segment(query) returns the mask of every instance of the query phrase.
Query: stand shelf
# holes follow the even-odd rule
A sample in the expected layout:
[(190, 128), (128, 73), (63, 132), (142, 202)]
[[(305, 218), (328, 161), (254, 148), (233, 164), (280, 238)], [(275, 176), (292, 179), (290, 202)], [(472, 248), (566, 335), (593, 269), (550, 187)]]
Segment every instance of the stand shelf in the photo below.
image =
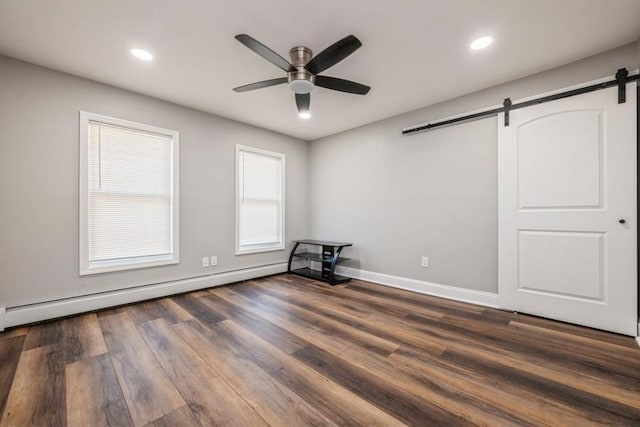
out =
[[(304, 239), (302, 240), (293, 240), (295, 244), (290, 255), (288, 265), (288, 273), (294, 274), (313, 279), (324, 281), (332, 285), (343, 283), (351, 279), (348, 277), (338, 275), (334, 273), (336, 265), (341, 262), (348, 260), (348, 258), (340, 258), (340, 253), (344, 247), (352, 246), (352, 243), (324, 241)], [(313, 246), (322, 246), (322, 253), (310, 252), (308, 249), (302, 252), (295, 252), (300, 245)], [(309, 261), (309, 267), (292, 270), (292, 263), (294, 259), (301, 259)], [(322, 266), (322, 270), (314, 270), (310, 268), (310, 261), (320, 262)]]

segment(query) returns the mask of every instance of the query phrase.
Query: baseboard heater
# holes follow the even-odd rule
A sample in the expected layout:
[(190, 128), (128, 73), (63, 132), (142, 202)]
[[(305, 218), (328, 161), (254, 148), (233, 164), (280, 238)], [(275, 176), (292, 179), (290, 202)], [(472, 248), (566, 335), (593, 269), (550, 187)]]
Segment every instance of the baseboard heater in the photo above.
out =
[(27, 305), (12, 307), (7, 307), (4, 314), (0, 309), (0, 331), (7, 327), (17, 326), (101, 309), (151, 299), (222, 285), (287, 272), (287, 263), (272, 264), (230, 271), (166, 282), (146, 285), (62, 299)]

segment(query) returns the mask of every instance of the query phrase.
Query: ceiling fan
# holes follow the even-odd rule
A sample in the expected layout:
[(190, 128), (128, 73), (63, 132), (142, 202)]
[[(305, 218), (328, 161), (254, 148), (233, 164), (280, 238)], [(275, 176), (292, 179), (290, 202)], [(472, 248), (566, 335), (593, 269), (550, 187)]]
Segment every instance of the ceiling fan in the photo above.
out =
[(272, 86), (287, 83), (289, 87), (295, 94), (297, 108), (301, 117), (309, 117), (310, 101), (310, 92), (317, 86), (348, 93), (366, 95), (371, 87), (351, 81), (319, 74), (341, 61), (358, 49), (362, 44), (355, 36), (350, 35), (340, 40), (327, 48), (314, 57), (310, 49), (303, 46), (294, 47), (290, 51), (291, 62), (286, 60), (263, 44), (246, 34), (241, 34), (234, 37), (247, 47), (268, 61), (285, 71), (288, 76), (253, 83), (234, 88), (235, 92), (243, 92)]

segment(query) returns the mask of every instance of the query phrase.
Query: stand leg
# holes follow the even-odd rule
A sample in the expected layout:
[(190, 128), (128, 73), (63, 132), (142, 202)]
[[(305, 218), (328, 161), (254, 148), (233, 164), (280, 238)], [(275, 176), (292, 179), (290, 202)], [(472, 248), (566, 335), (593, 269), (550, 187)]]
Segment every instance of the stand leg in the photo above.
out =
[(332, 285), (336, 284), (334, 280), (335, 268), (337, 264), (338, 259), (343, 248), (344, 247), (338, 247), (334, 252), (332, 257), (332, 261), (330, 265), (329, 272), (329, 283)]
[(288, 271), (290, 274), (291, 270), (292, 261), (293, 259), (293, 255), (295, 252), (300, 243), (299, 242), (295, 242), (294, 246), (292, 249), (288, 262)]

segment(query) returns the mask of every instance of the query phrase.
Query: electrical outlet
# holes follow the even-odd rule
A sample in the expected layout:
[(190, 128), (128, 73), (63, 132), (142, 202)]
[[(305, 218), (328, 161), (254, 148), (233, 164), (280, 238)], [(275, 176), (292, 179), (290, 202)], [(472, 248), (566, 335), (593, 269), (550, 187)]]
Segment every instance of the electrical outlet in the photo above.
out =
[(216, 266), (218, 262), (217, 257), (218, 256), (211, 256), (210, 259), (210, 265), (212, 266)]
[(202, 260), (202, 267), (204, 268), (209, 267), (209, 257), (203, 257)]
[(421, 266), (425, 268), (428, 268), (429, 264), (429, 260), (427, 256), (423, 256), (421, 259)]

